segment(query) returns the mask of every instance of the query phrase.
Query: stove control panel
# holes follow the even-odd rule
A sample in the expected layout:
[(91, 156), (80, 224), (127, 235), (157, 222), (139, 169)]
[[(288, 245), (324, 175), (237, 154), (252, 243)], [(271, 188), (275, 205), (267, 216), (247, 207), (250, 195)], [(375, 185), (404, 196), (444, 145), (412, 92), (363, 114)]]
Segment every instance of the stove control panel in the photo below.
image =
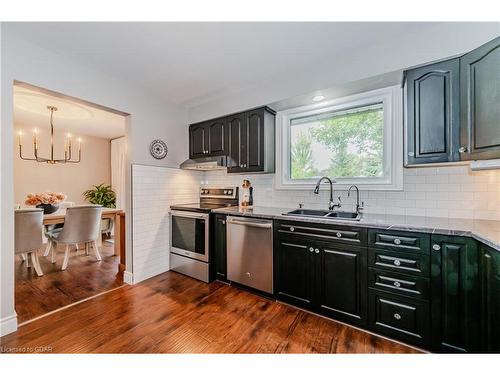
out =
[(237, 196), (238, 191), (238, 187), (201, 187), (200, 192), (200, 197), (205, 198), (226, 198), (235, 199)]

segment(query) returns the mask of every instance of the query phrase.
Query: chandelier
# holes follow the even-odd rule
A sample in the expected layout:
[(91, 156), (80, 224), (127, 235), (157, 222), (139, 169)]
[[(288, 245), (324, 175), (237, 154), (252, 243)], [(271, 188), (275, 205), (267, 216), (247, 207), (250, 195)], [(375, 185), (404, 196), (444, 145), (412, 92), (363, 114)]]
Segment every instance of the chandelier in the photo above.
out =
[(57, 111), (57, 107), (51, 106), (47, 106), (47, 108), (50, 112), (50, 158), (40, 157), (38, 153), (39, 141), (38, 137), (38, 133), (36, 129), (33, 132), (33, 147), (34, 157), (24, 157), (22, 150), (22, 132), (19, 133), (19, 155), (22, 160), (29, 160), (38, 162), (51, 164), (62, 163), (79, 163), (81, 160), (81, 138), (78, 139), (78, 159), (72, 160), (72, 147), (71, 136), (68, 132), (64, 145), (64, 159), (54, 159), (54, 136), (53, 113)]

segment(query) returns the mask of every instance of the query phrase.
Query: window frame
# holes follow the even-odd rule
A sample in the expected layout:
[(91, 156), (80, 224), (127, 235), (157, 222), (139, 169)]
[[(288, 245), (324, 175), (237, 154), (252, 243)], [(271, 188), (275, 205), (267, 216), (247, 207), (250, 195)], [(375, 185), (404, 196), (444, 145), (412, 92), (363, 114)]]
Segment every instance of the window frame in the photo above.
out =
[(316, 179), (290, 179), (291, 142), (290, 133), (291, 120), (321, 114), (328, 112), (338, 112), (360, 107), (381, 103), (383, 107), (384, 126), (383, 155), (384, 177), (371, 177), (337, 178), (330, 176), (338, 180), (334, 187), (341, 190), (347, 190), (349, 186), (354, 184), (365, 190), (403, 190), (403, 134), (402, 91), (401, 86), (391, 86), (354, 95), (343, 97), (328, 101), (288, 109), (277, 113), (276, 120), (276, 171), (277, 175), (276, 188), (282, 190), (308, 190), (313, 188), (317, 181)]

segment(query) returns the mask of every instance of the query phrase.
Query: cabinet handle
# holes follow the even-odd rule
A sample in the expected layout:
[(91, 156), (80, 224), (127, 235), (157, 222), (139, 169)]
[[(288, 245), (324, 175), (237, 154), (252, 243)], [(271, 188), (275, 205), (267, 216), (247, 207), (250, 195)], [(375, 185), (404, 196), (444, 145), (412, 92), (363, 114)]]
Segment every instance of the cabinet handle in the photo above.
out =
[(309, 250), (311, 253), (314, 252), (314, 248), (313, 247), (309, 247)]
[(316, 254), (317, 254), (321, 251), (317, 248), (314, 250)]
[(401, 286), (400, 282), (396, 281), (395, 281), (393, 285), (397, 288), (399, 288)]
[(290, 228), (291, 233), (292, 231), (293, 233), (295, 229), (292, 225)]
[(399, 259), (397, 259), (393, 261), (394, 265), (399, 266), (401, 265), (401, 263)]
[(435, 244), (432, 246), (433, 250), (438, 251), (441, 249), (440, 245), (436, 244)]
[(339, 232), (337, 232), (336, 235), (336, 237), (341, 238), (342, 236), (343, 235)]
[(397, 239), (393, 239), (395, 240), (393, 241), (395, 245), (400, 245), (401, 244), (401, 240), (399, 238), (395, 238)]
[(226, 221), (224, 220), (222, 220), (222, 224), (225, 225), (226, 223)]
[(396, 314), (395, 312), (394, 317), (396, 320), (400, 320), (401, 319), (401, 315), (397, 313)]
[(467, 147), (465, 146), (461, 146), (458, 151), (460, 152), (458, 153), (463, 153), (467, 152)]

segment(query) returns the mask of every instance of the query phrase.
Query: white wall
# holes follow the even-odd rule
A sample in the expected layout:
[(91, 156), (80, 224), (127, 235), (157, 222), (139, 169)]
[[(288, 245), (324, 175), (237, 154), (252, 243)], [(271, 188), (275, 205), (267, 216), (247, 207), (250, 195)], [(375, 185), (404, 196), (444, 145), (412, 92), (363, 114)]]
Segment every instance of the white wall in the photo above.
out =
[(132, 173), (133, 207), (134, 214), (133, 219), (133, 261), (134, 265), (133, 282), (135, 283), (169, 270), (169, 259), (170, 237), (169, 217), (170, 205), (182, 203), (190, 203), (199, 201), (199, 189), (203, 176), (203, 172), (183, 170), (176, 168), (165, 168), (152, 166), (134, 165)]
[(189, 108), (188, 119), (190, 123), (200, 121), (262, 105), (276, 102), (318, 90), (336, 87), (346, 83), (372, 77), (466, 52), (499, 35), (500, 31), (499, 23), (479, 23), (444, 23), (423, 29), (414, 34), (403, 35), (388, 42), (350, 52), (344, 53), (335, 58), (317, 62), (309, 71), (300, 73), (290, 71), (288, 76), (278, 79), (270, 79), (265, 83), (259, 82), (255, 86), (239, 87), (226, 90), (219, 95), (204, 99), (203, 102)]
[[(27, 194), (48, 191), (62, 192), (67, 196), (67, 200), (79, 204), (86, 203), (82, 193), (93, 186), (103, 183), (107, 185), (111, 185), (111, 148), (109, 139), (87, 136), (80, 136), (82, 143), (82, 157), (80, 163), (71, 163), (50, 165), (50, 164), (24, 160), (19, 157), (17, 133), (19, 130), (23, 131), (23, 156), (33, 157), (32, 138), (32, 128), (28, 126), (15, 125), (16, 136), (14, 140), (14, 151), (13, 155), (14, 165), (14, 202), (24, 205)], [(39, 152), (41, 157), (49, 157), (50, 147), (50, 129), (38, 129), (39, 139)], [(54, 133), (55, 158), (64, 158), (64, 145), (67, 131), (60, 128)], [(73, 159), (77, 158), (78, 143), (74, 136), (73, 141)]]
[[(12, 87), (14, 80), (18, 80), (125, 112), (131, 114), (127, 119), (127, 135), (130, 162), (163, 166), (176, 166), (187, 157), (186, 112), (183, 108), (179, 108), (160, 101), (142, 88), (131, 86), (124, 82), (90, 69), (79, 63), (18, 39), (9, 32), (9, 26), (3, 22), (1, 34), (1, 129), (0, 133), (1, 145), (0, 151), (2, 188), (0, 192), (2, 205), (0, 233), (1, 249), (1, 279), (0, 334), (6, 334), (13, 325), (3, 325), (14, 313), (14, 266), (13, 243), (14, 233), (12, 204), (14, 200), (13, 173), (13, 92)], [(158, 161), (149, 156), (149, 142), (156, 138), (164, 139), (169, 147), (170, 151), (166, 159)], [(131, 260), (131, 220), (127, 220), (127, 271), (133, 272)], [(127, 183), (129, 187), (131, 167), (127, 171)], [(128, 204), (130, 201), (130, 192), (128, 192)], [(126, 207), (127, 214), (130, 214), (129, 207)]]

